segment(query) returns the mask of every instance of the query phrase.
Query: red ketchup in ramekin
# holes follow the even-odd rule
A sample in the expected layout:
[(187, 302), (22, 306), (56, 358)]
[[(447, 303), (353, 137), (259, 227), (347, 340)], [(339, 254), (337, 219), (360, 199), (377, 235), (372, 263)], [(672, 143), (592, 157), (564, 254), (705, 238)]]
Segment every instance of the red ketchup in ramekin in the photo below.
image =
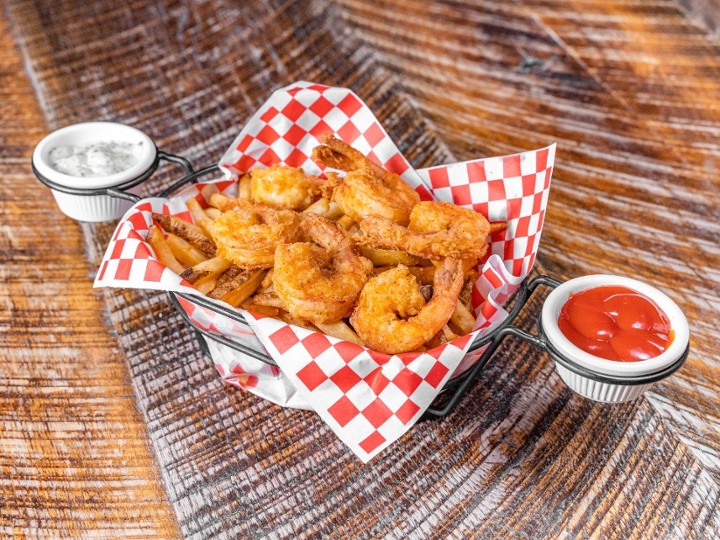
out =
[(668, 316), (648, 297), (624, 286), (607, 285), (592, 288), (572, 293), (562, 308), (557, 321), (559, 329), (569, 341), (584, 351), (597, 357), (620, 362), (636, 362), (656, 357), (668, 349), (673, 340), (674, 335)]

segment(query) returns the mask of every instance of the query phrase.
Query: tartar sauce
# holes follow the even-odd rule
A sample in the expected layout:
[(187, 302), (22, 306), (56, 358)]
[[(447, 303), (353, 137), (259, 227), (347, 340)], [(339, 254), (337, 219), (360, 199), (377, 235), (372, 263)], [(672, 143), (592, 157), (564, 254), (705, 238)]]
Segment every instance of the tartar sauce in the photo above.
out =
[(82, 146), (59, 146), (50, 150), (48, 154), (49, 165), (57, 171), (71, 176), (82, 177), (100, 177), (109, 176), (127, 170), (138, 162), (144, 142), (133, 143), (110, 141), (104, 141)]

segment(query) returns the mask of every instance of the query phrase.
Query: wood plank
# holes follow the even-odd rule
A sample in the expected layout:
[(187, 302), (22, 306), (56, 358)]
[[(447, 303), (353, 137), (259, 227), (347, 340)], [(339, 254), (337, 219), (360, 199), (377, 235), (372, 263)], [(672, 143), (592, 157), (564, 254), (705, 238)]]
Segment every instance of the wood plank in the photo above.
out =
[(100, 295), (92, 290), (86, 249), (79, 226), (59, 213), (49, 192), (30, 174), (30, 153), (47, 129), (32, 87), (23, 73), (23, 62), (4, 17), (0, 17), (0, 172), (0, 223), (0, 371), (0, 537), (78, 537), (169, 538), (178, 536), (177, 525), (158, 478), (155, 460), (149, 447), (143, 420), (137, 409), (124, 358), (109, 327)]

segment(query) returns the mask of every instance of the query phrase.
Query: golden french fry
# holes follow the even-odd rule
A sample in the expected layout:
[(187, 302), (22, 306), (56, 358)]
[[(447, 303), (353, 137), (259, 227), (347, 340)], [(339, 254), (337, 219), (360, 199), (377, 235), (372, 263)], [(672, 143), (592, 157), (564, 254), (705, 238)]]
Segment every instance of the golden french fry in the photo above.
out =
[(330, 205), (330, 201), (326, 198), (320, 198), (309, 206), (303, 210), (303, 213), (314, 213), (326, 217), (329, 210)]
[(495, 232), (506, 228), (507, 226), (507, 222), (494, 222), (490, 223), (490, 234), (494, 233)]
[(338, 321), (340, 322), (326, 324), (322, 323), (315, 323), (318, 329), (327, 335), (355, 343), (361, 346), (365, 346), (363, 342), (351, 327), (343, 321)]
[(204, 294), (207, 294), (216, 287), (217, 280), (217, 276), (213, 275), (208, 275), (194, 283), (194, 285), (198, 290)]
[(256, 270), (245, 281), (236, 288), (230, 291), (220, 298), (222, 300), (234, 307), (237, 307), (250, 297), (256, 290), (259, 286), (265, 274), (266, 270)]
[(204, 210), (204, 211), (208, 217), (212, 220), (216, 219), (218, 217), (222, 214), (217, 208), (210, 207)]
[(345, 229), (348, 230), (354, 223), (354, 221), (350, 216), (344, 215), (342, 217), (337, 220), (337, 223)]
[(475, 323), (475, 318), (468, 308), (458, 299), (454, 312), (451, 316), (450, 321), (459, 331), (459, 335), (465, 335), (471, 332), (472, 328)]
[(167, 243), (176, 258), (186, 267), (193, 266), (208, 259), (202, 252), (190, 244), (190, 243), (174, 234), (168, 234)]
[(449, 327), (448, 325), (445, 325), (442, 329), (441, 331), (445, 339), (449, 342), (453, 341), (455, 339), (459, 336), (454, 333)]
[(184, 239), (209, 257), (214, 257), (216, 253), (216, 248), (214, 242), (207, 237), (200, 227), (173, 216), (163, 214), (153, 213), (153, 219), (157, 221), (166, 232), (174, 234)]
[(285, 309), (285, 306), (281, 299), (278, 297), (276, 293), (272, 292), (273, 293), (258, 293), (254, 295), (253, 300), (255, 304), (278, 308), (279, 309)]
[(467, 278), (463, 287), (459, 295), (459, 300), (466, 308), (470, 309), (472, 301), (472, 289), (474, 284), (477, 279), (477, 272), (474, 272)]
[(214, 298), (221, 298), (228, 293), (242, 285), (249, 277), (251, 275), (249, 271), (233, 265), (227, 270), (219, 276), (215, 289), (207, 295)]
[(153, 249), (155, 253), (156, 258), (165, 266), (178, 274), (182, 274), (185, 270), (185, 267), (176, 258), (167, 242), (158, 228), (153, 224), (148, 231), (147, 240)]
[(279, 318), (285, 322), (291, 324), (314, 331), (318, 331), (318, 328), (311, 323), (303, 319), (298, 318), (285, 311), (280, 313)]
[(239, 178), (238, 183), (238, 191), (237, 198), (249, 200), (251, 191), (251, 176), (249, 172)]
[(207, 293), (209, 297), (216, 298), (220, 298), (246, 280), (248, 276), (248, 272), (236, 265), (232, 265), (220, 275), (219, 275), (214, 289)]
[(273, 284), (272, 277), (274, 272), (274, 268), (270, 268), (267, 272), (261, 284), (260, 288), (262, 292), (266, 292), (273, 288)]
[(192, 284), (196, 284), (199, 280), (214, 276), (217, 277), (230, 267), (231, 263), (219, 256), (217, 256), (199, 263), (185, 270), (181, 275), (185, 280)]
[(335, 201), (331, 201), (328, 208), (327, 212), (325, 216), (327, 219), (336, 220), (340, 219), (344, 214)]
[(344, 215), (335, 201), (330, 201), (328, 198), (322, 197), (303, 210), (303, 213), (314, 213), (322, 216), (328, 219), (334, 220), (338, 220), (344, 216)]
[(402, 251), (372, 248), (365, 246), (361, 246), (361, 251), (363, 256), (370, 260), (374, 266), (394, 266), (400, 264), (407, 266), (419, 266), (424, 260), (420, 258)]
[(251, 312), (270, 317), (278, 319), (280, 318), (280, 315), (283, 310), (274, 307), (266, 306), (254, 303), (252, 297), (239, 305), (241, 308)]
[(212, 235), (210, 231), (210, 226), (212, 221), (203, 210), (199, 203), (195, 198), (191, 198), (186, 203), (186, 205), (191, 214), (196, 225), (200, 227), (208, 238), (212, 238)]

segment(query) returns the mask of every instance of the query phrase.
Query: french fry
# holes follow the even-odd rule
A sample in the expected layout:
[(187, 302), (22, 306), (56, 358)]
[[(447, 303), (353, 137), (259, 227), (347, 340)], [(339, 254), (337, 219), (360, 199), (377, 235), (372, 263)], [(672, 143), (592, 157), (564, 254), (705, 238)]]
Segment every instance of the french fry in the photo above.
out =
[(342, 227), (347, 230), (354, 224), (354, 221), (350, 216), (344, 215), (336, 221)]
[(330, 201), (326, 198), (320, 198), (309, 206), (303, 210), (303, 213), (314, 213), (326, 217), (330, 206)]
[(336, 202), (332, 201), (324, 197), (319, 199), (303, 210), (303, 213), (314, 213), (332, 220), (337, 220), (343, 217), (343, 214)]
[(274, 268), (270, 268), (264, 278), (261, 284), (261, 292), (265, 292), (268, 290), (273, 288), (273, 284), (272, 277), (274, 272)]
[(257, 270), (250, 275), (247, 280), (234, 289), (225, 294), (221, 299), (234, 307), (237, 307), (251, 296), (259, 286), (265, 274), (266, 270)]
[(202, 252), (183, 239), (171, 233), (170, 232), (166, 241), (169, 247), (172, 251), (177, 260), (187, 267), (193, 266), (208, 259)]
[(472, 328), (475, 323), (475, 318), (468, 308), (458, 299), (454, 312), (451, 316), (450, 321), (459, 331), (459, 335), (465, 335), (471, 332)]
[(459, 295), (459, 301), (465, 305), (469, 309), (471, 305), (472, 301), (472, 289), (474, 284), (477, 279), (477, 274), (476, 270), (473, 274), (472, 272), (469, 277), (467, 277), (463, 287)]
[(191, 214), (196, 225), (200, 227), (208, 238), (212, 238), (212, 235), (210, 231), (210, 226), (212, 221), (203, 210), (198, 201), (194, 198), (190, 198), (186, 203), (186, 205)]
[(216, 287), (218, 277), (214, 275), (208, 275), (203, 278), (197, 281), (194, 285), (199, 291), (206, 295)]
[(204, 279), (210, 276), (218, 276), (230, 267), (231, 263), (221, 257), (217, 256), (197, 264), (185, 270), (180, 276), (191, 284), (197, 283), (200, 279)]
[(157, 221), (166, 232), (174, 234), (184, 239), (209, 257), (214, 257), (216, 253), (216, 246), (204, 233), (200, 227), (171, 215), (153, 213), (153, 219)]
[(361, 246), (362, 255), (371, 261), (374, 266), (394, 266), (400, 264), (407, 266), (420, 266), (425, 260), (402, 251), (381, 249), (373, 248), (365, 246)]
[(222, 213), (216, 208), (210, 207), (204, 210), (204, 211), (209, 218), (213, 220), (220, 216)]
[(209, 297), (216, 298), (220, 298), (225, 294), (247, 279), (248, 272), (238, 266), (233, 264), (218, 276), (214, 289), (207, 293)]
[(154, 250), (156, 258), (165, 266), (178, 274), (182, 274), (185, 270), (185, 268), (176, 258), (167, 242), (160, 231), (155, 225), (151, 225), (147, 237), (148, 242)]
[(285, 309), (285, 305), (275, 292), (271, 293), (259, 293), (254, 295), (253, 300), (256, 304), (282, 309)]
[(251, 297), (240, 305), (241, 308), (251, 312), (270, 317), (274, 318), (279, 319), (281, 314), (283, 310), (274, 307), (266, 306), (254, 303), (253, 300), (254, 297)]
[(454, 333), (449, 327), (447, 324), (441, 330), (444, 338), (449, 342), (453, 341), (455, 339), (459, 336)]
[(355, 343), (361, 346), (365, 346), (363, 342), (351, 327), (343, 321), (341, 321), (334, 323), (315, 323), (318, 329), (327, 335)]
[(242, 269), (236, 265), (232, 265), (224, 272), (219, 276), (215, 288), (207, 295), (213, 298), (221, 298), (226, 294), (238, 287), (247, 280), (250, 274), (247, 270)]
[(314, 331), (318, 331), (318, 328), (309, 322), (303, 319), (298, 318), (285, 311), (280, 314), (279, 318), (285, 322), (291, 324)]
[(237, 198), (249, 200), (251, 193), (251, 176), (249, 172), (239, 178), (238, 183), (238, 191)]

